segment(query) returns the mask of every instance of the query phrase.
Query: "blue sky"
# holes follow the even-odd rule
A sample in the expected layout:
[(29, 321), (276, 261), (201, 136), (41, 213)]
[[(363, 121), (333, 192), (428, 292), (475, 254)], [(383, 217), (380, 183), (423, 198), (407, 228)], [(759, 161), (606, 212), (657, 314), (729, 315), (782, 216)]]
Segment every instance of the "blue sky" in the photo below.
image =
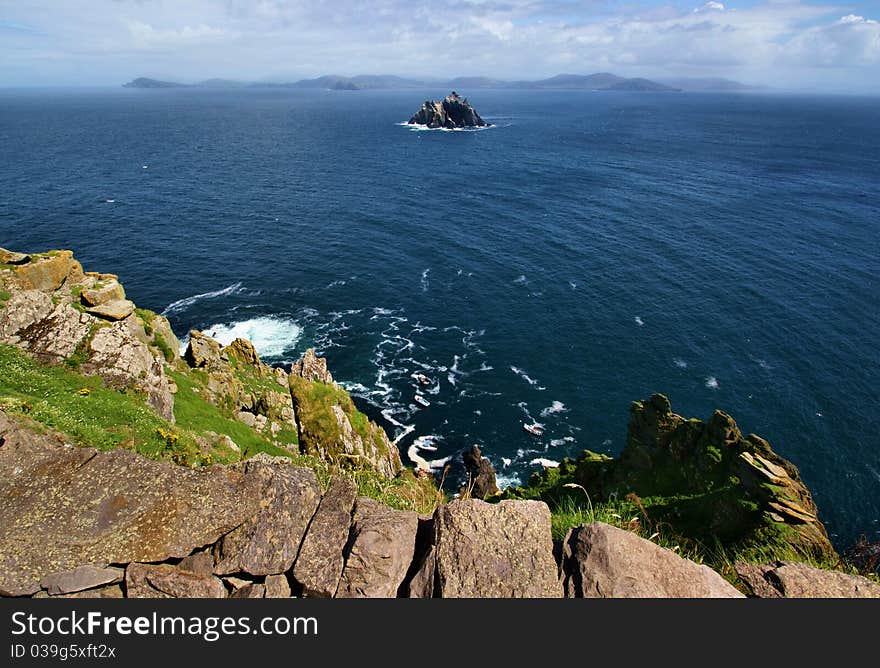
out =
[(218, 77), (258, 80), (288, 80), (324, 74), (381, 73), (420, 76), (484, 75), (502, 78), (536, 78), (562, 73), (609, 71), (625, 76), (668, 77), (719, 76), (778, 87), (880, 92), (880, 0), (841, 2), (816, 0), (453, 0), (445, 3), (433, 0), (0, 0), (0, 86), (37, 85), (117, 85), (139, 75), (187, 81)]

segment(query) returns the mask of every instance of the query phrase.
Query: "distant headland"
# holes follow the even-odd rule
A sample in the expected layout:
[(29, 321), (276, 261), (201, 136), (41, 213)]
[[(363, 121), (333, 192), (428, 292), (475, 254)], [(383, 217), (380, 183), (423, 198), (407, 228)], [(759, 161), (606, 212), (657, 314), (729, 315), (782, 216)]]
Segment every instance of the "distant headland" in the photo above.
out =
[(190, 84), (140, 77), (123, 85), (128, 88), (273, 88), (318, 89), (348, 91), (384, 89), (408, 89), (445, 88), (450, 90), (473, 89), (552, 90), (617, 91), (644, 92), (679, 92), (685, 90), (750, 90), (751, 86), (725, 79), (678, 79), (661, 82), (643, 78), (628, 78), (609, 73), (603, 72), (586, 75), (576, 74), (560, 74), (546, 79), (509, 81), (481, 76), (458, 77), (450, 80), (406, 78), (392, 75), (360, 75), (351, 77), (336, 75), (325, 75), (320, 77), (289, 82), (255, 82), (224, 79), (212, 79)]

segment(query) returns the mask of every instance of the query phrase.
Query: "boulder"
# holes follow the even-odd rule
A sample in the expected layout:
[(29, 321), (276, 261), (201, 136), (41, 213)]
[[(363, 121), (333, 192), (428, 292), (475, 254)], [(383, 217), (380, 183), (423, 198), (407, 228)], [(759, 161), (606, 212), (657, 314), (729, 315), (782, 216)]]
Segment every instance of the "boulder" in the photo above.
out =
[(422, 108), (410, 119), (409, 124), (425, 125), (430, 128), (444, 128), (449, 129), (467, 127), (481, 127), (490, 125), (483, 120), (466, 99), (461, 97), (453, 90), (442, 102), (438, 102), (429, 100), (424, 102)]
[(189, 333), (189, 341), (184, 356), (185, 361), (192, 367), (199, 368), (213, 369), (221, 366), (221, 346), (219, 342), (197, 330), (191, 330)]
[(90, 334), (93, 326), (93, 319), (64, 303), (54, 304), (49, 295), (38, 291), (30, 290), (22, 292), (15, 292), (6, 304), (6, 308), (0, 313), (0, 342), (15, 345), (29, 352), (43, 362), (58, 363), (70, 358)]
[(735, 569), (741, 580), (746, 583), (755, 596), (763, 598), (880, 598), (880, 584), (861, 576), (816, 568), (803, 563), (782, 561), (771, 564), (761, 565), (742, 563), (735, 563)]
[(291, 590), (286, 576), (278, 574), (266, 576), (264, 584), (265, 588), (265, 598), (291, 598)]
[(125, 292), (121, 284), (115, 278), (103, 283), (97, 283), (94, 287), (84, 288), (81, 293), (81, 299), (84, 304), (91, 307), (95, 307), (110, 302), (125, 300)]
[(125, 299), (115, 299), (115, 300), (104, 302), (96, 306), (87, 309), (88, 313), (103, 319), (113, 321), (123, 320), (133, 313), (135, 306), (133, 302)]
[(207, 551), (199, 551), (182, 559), (177, 565), (179, 569), (202, 575), (211, 575), (213, 572), (214, 562), (212, 554)]
[(250, 582), (235, 590), (230, 596), (230, 598), (242, 598), (246, 599), (251, 598), (265, 598), (266, 589), (264, 584)]
[(31, 256), (27, 254), (8, 250), (0, 247), (0, 264), (10, 264), (14, 265), (25, 264), (31, 260)]
[(110, 584), (122, 582), (124, 575), (124, 570), (118, 568), (100, 567), (85, 565), (72, 570), (51, 574), (41, 579), (41, 587), (51, 595), (69, 594)]
[(302, 358), (296, 361), (292, 366), (290, 375), (297, 376), (309, 381), (317, 381), (325, 383), (332, 383), (333, 379), (328, 369), (326, 358), (318, 358), (315, 353), (314, 349), (311, 348), (306, 350)]
[(260, 508), (260, 486), (257, 477), (231, 467), (212, 467), (193, 470), (147, 459), (130, 451), (99, 452), (93, 449), (62, 447), (52, 437), (21, 429), (0, 411), (0, 551), (0, 595), (30, 595), (39, 590), (41, 579), (88, 564), (98, 567), (131, 562), (158, 562), (189, 555), (197, 548), (210, 544), (254, 516)]
[(462, 458), (468, 477), (468, 481), (460, 492), (460, 496), (481, 499), (497, 495), (499, 491), (497, 486), (495, 470), (488, 458), (482, 456), (479, 446), (475, 444), (463, 453)]
[(396, 596), (414, 556), (418, 517), (415, 512), (394, 510), (365, 497), (357, 498), (344, 568), (336, 594), (336, 598), (392, 598)]
[(239, 465), (246, 475), (257, 480), (259, 485), (260, 511), (225, 536), (219, 544), (214, 572), (223, 575), (244, 572), (256, 577), (284, 573), (290, 569), (298, 553), (307, 528), (318, 506), (321, 493), (314, 472), (309, 469), (293, 467), (284, 459), (259, 455)]
[(357, 492), (356, 485), (347, 478), (334, 477), (321, 500), (316, 513), (308, 529), (292, 572), (292, 576), (301, 587), (304, 596), (327, 598), (333, 597), (337, 589), (344, 565), (344, 552), (352, 522), (352, 510)]
[(545, 503), (534, 501), (503, 501), (495, 505), (474, 499), (464, 499), (440, 506), (434, 514), (434, 537), (436, 568), (433, 589), (440, 597), (449, 598), (559, 598), (562, 594), (553, 548), (550, 511)]
[(227, 593), (222, 581), (213, 575), (202, 575), (183, 570), (167, 564), (130, 563), (125, 570), (125, 584), (127, 598), (227, 598)]
[(734, 598), (744, 596), (717, 573), (706, 566), (697, 564), (628, 531), (598, 522), (570, 529), (563, 545), (563, 581), (567, 598)]
[(262, 367), (257, 351), (251, 342), (245, 339), (240, 338), (236, 338), (230, 345), (224, 348), (222, 352), (226, 354), (229, 358), (234, 358), (241, 363), (259, 368)]
[(53, 292), (59, 288), (67, 282), (74, 283), (81, 281), (84, 276), (81, 264), (74, 259), (72, 251), (62, 250), (40, 255), (31, 256), (30, 261), (14, 267), (16, 281), (23, 290), (40, 290), (44, 292)]

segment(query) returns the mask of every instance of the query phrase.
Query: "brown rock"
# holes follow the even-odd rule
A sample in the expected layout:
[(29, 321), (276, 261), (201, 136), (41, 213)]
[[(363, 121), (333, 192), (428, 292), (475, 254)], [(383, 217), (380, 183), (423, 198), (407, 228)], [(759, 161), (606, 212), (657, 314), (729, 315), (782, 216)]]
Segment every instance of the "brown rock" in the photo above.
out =
[(320, 491), (314, 472), (309, 469), (293, 467), (285, 460), (276, 460), (263, 454), (242, 463), (241, 468), (249, 476), (259, 480), (260, 511), (224, 537), (219, 546), (217, 563), (213, 572), (223, 575), (244, 572), (254, 576), (259, 576), (283, 573), (291, 568), (307, 528), (318, 506)]
[(213, 575), (201, 575), (186, 571), (167, 564), (154, 564), (130, 563), (125, 570), (125, 585), (127, 598), (227, 598), (227, 593), (222, 581)]
[(343, 552), (347, 542), (352, 521), (352, 510), (358, 490), (353, 482), (343, 477), (334, 477), (331, 482), (321, 501), (307, 532), (292, 572), (293, 577), (303, 587), (303, 596), (329, 598), (335, 594), (343, 570), (344, 560)]
[(255, 348), (251, 342), (245, 339), (240, 338), (236, 338), (230, 345), (224, 348), (222, 352), (231, 358), (234, 358), (242, 363), (260, 368), (261, 364), (259, 357)]
[(110, 280), (103, 284), (99, 283), (94, 287), (83, 289), (81, 293), (81, 300), (88, 306), (94, 307), (111, 302), (125, 300), (125, 292), (121, 284), (116, 280)]
[(189, 342), (184, 357), (189, 366), (196, 368), (201, 368), (212, 369), (221, 367), (221, 345), (215, 340), (197, 330), (191, 330), (189, 333)]
[(31, 260), (31, 256), (27, 254), (18, 252), (10, 251), (0, 247), (0, 263), (17, 265), (20, 264), (25, 264)]
[(496, 480), (496, 474), (494, 468), (488, 458), (482, 456), (479, 446), (475, 444), (463, 453), (462, 457), (465, 468), (468, 474), (468, 481), (459, 493), (462, 498), (486, 499), (499, 493)]
[(288, 582), (286, 576), (278, 574), (266, 576), (265, 581), (265, 598), (291, 598), (291, 590)]
[(179, 569), (202, 575), (209, 575), (213, 574), (214, 563), (212, 554), (207, 551), (201, 551), (188, 556), (181, 560), (177, 566)]
[(336, 598), (392, 598), (397, 596), (398, 589), (403, 581), (414, 556), (418, 516), (415, 512), (394, 510), (365, 497), (359, 497), (356, 503), (353, 524), (349, 540), (349, 550), (336, 594)]
[(712, 569), (683, 558), (671, 551), (642, 538), (631, 532), (598, 522), (571, 529), (564, 542), (563, 551), (564, 584), (567, 598), (734, 598), (744, 596)]
[(735, 565), (736, 572), (750, 588), (755, 596), (766, 598), (782, 597), (787, 598), (880, 598), (880, 585), (862, 576), (816, 568), (803, 563), (793, 562), (778, 562), (768, 565), (758, 565), (739, 563)]
[(125, 299), (117, 299), (112, 301), (108, 301), (87, 309), (88, 313), (103, 319), (113, 321), (123, 320), (133, 313), (135, 306), (133, 302)]
[(265, 585), (251, 582), (237, 589), (231, 594), (230, 598), (242, 598), (246, 599), (251, 598), (265, 598), (266, 590)]
[(194, 470), (153, 461), (128, 451), (99, 452), (93, 449), (62, 447), (48, 437), (20, 428), (0, 411), (0, 551), (0, 595), (24, 595), (36, 593), (42, 578), (86, 564), (105, 566), (113, 563), (156, 562), (188, 556), (195, 549), (212, 543), (257, 513), (260, 507), (260, 481), (256, 477), (230, 467), (213, 467)]
[(101, 568), (88, 565), (84, 565), (72, 570), (52, 574), (41, 579), (40, 585), (51, 595), (69, 594), (110, 584), (114, 584), (123, 581), (124, 571), (118, 568)]
[(558, 578), (558, 570), (553, 554), (550, 511), (545, 503), (536, 501), (503, 501), (497, 504), (490, 504), (474, 499), (465, 499), (440, 506), (435, 513), (436, 576), (435, 591), (443, 598), (462, 598), (561, 597), (562, 591)]
[(32, 256), (31, 261), (15, 267), (16, 280), (23, 290), (39, 290), (52, 293), (67, 282), (75, 283), (81, 280), (84, 276), (80, 263), (73, 258), (73, 254), (70, 250), (52, 251), (47, 255)]
[(326, 383), (332, 383), (333, 379), (328, 369), (326, 358), (318, 358), (312, 348), (306, 350), (303, 357), (295, 362), (292, 366), (290, 373), (310, 381), (318, 381)]

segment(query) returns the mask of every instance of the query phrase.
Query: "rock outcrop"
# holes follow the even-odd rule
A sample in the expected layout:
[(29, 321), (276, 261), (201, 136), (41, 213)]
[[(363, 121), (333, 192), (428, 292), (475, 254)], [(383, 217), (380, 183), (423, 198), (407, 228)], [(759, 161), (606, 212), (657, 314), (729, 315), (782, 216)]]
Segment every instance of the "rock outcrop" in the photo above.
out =
[(570, 529), (563, 545), (563, 569), (565, 593), (568, 598), (736, 598), (744, 596), (714, 571), (706, 566), (697, 564), (628, 531), (597, 522)]
[(880, 583), (861, 576), (816, 568), (806, 564), (795, 562), (778, 562), (762, 565), (736, 562), (735, 567), (738, 576), (749, 588), (754, 596), (762, 598), (880, 598)]
[(744, 436), (728, 414), (716, 410), (708, 422), (683, 417), (672, 412), (668, 398), (657, 393), (646, 401), (633, 403), (626, 445), (618, 459), (586, 451), (575, 461), (566, 458), (558, 468), (536, 474), (526, 487), (508, 492), (514, 498), (539, 498), (554, 502), (565, 496), (581, 500), (585, 490), (594, 504), (614, 497), (628, 500), (644, 524), (669, 528), (678, 536), (708, 545), (717, 540), (742, 555), (754, 554), (756, 559), (774, 550), (781, 554), (797, 553), (805, 557), (833, 563), (838, 559), (822, 523), (818, 518), (818, 510), (796, 467), (773, 451), (767, 441), (754, 434)]
[(475, 444), (469, 449), (465, 450), (462, 456), (463, 463), (468, 476), (467, 481), (460, 491), (459, 496), (481, 499), (485, 499), (497, 495), (499, 491), (497, 484), (495, 470), (488, 458), (482, 456), (479, 446)]
[(409, 124), (416, 125), (423, 125), (433, 129), (443, 128), (448, 129), (482, 127), (491, 125), (485, 122), (465, 98), (461, 98), (454, 90), (443, 101), (439, 102), (428, 100), (424, 102), (422, 108), (410, 119)]

